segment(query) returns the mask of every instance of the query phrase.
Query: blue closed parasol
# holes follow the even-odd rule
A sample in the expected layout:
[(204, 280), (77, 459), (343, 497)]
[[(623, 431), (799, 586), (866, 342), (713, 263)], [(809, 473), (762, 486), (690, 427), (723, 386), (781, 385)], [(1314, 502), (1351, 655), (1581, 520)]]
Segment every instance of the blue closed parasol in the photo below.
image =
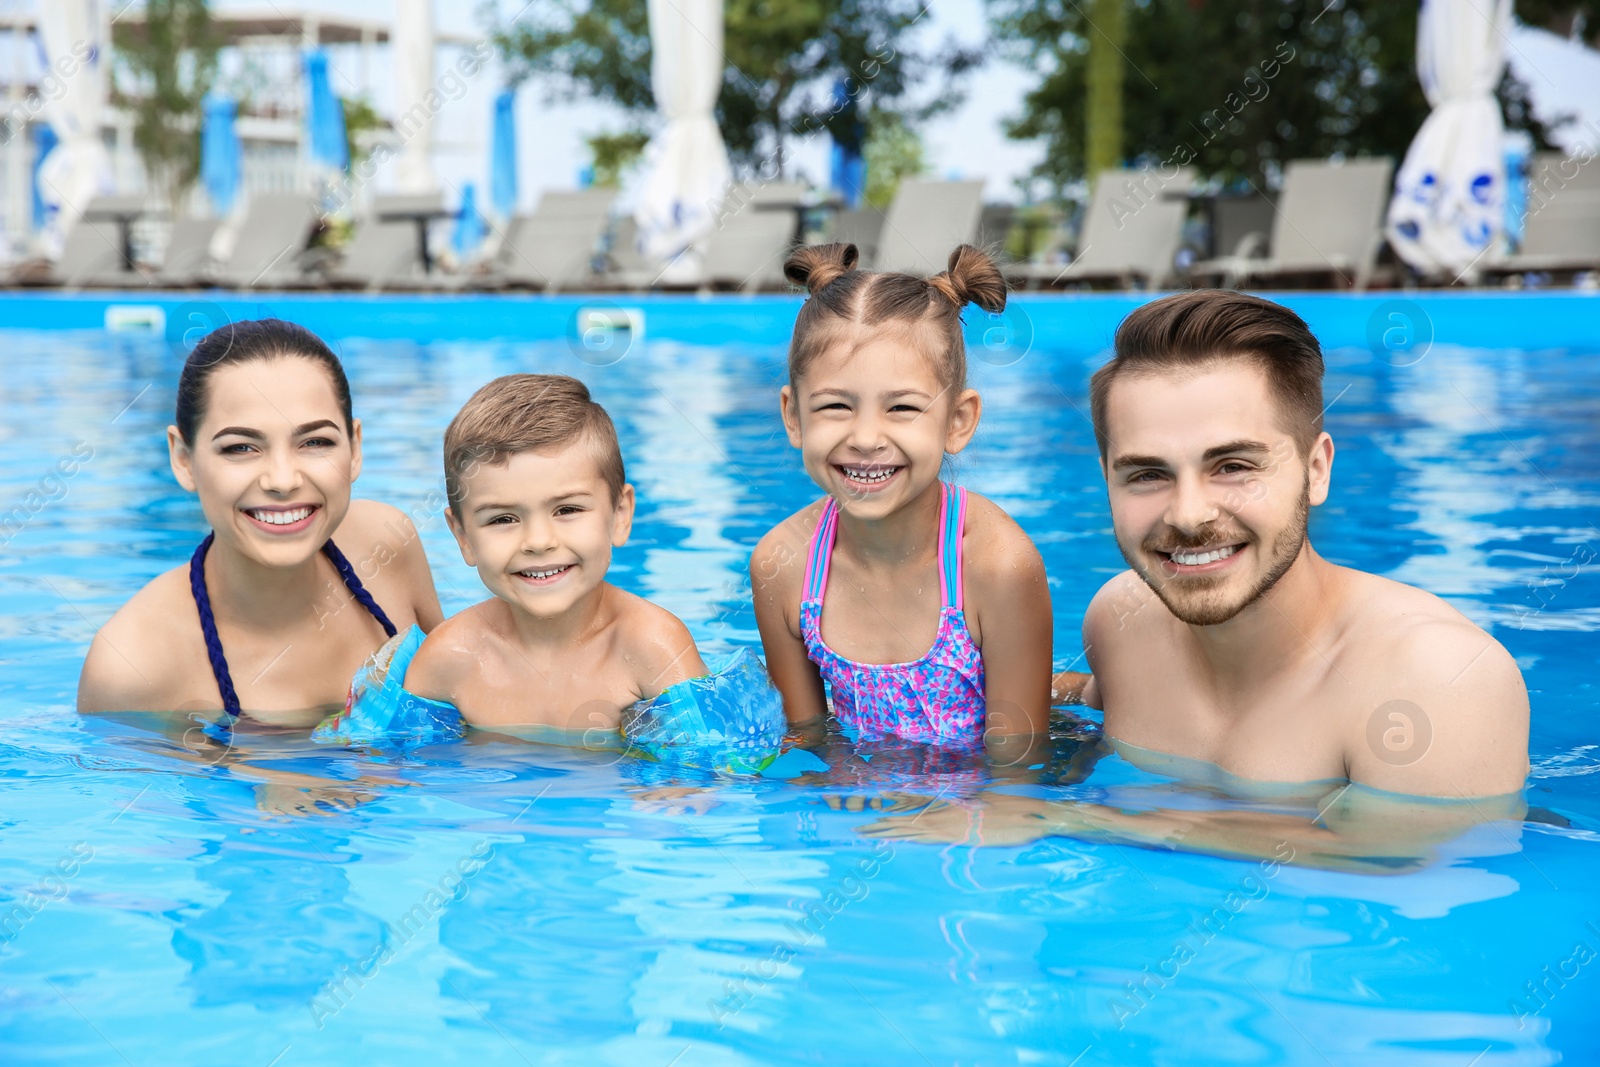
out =
[(307, 84), (307, 115), (310, 155), (315, 163), (342, 170), (348, 167), (349, 162), (342, 102), (333, 93), (329, 80), (326, 55), (319, 49), (307, 50), (305, 61)]
[(201, 179), (217, 213), (224, 216), (231, 210), (239, 189), (241, 174), (241, 148), (235, 126), (237, 105), (233, 99), (219, 95), (209, 95), (205, 98), (201, 151)]
[(474, 183), (468, 182), (463, 185), (461, 201), (453, 236), (452, 247), (459, 257), (465, 257), (478, 247), (484, 237), (484, 225), (476, 205), (476, 195)]
[(494, 210), (500, 218), (509, 218), (514, 212), (517, 199), (517, 185), (514, 92), (508, 88), (497, 95), (494, 102), (491, 159), (490, 197)]

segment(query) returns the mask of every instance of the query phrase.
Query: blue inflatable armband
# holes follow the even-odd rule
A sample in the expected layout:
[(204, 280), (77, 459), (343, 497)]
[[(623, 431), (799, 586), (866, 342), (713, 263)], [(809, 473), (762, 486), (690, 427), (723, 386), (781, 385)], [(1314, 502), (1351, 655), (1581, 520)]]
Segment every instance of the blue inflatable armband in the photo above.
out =
[(402, 688), (407, 671), (426, 634), (415, 624), (405, 632), (387, 641), (356, 671), (344, 711), (320, 724), (312, 733), (313, 742), (350, 746), (407, 749), (459, 738), (464, 730), (459, 712), (452, 704), (420, 698)]
[(676, 683), (651, 700), (638, 702), (623, 713), (622, 734), (634, 751), (659, 761), (742, 774), (757, 774), (778, 756), (787, 727), (781, 697), (771, 683), (763, 662), (748, 649), (740, 648), (713, 674)]

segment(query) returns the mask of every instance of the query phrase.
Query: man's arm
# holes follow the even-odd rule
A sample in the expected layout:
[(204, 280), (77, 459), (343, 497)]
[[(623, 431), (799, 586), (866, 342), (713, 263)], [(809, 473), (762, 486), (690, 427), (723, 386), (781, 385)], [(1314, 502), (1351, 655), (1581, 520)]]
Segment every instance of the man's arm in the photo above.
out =
[(1052, 836), (1228, 857), (1267, 860), (1321, 869), (1387, 874), (1417, 869), (1431, 861), (1435, 849), (1475, 825), (1497, 819), (1520, 821), (1526, 809), (1520, 795), (1454, 802), (1422, 797), (1399, 797), (1347, 785), (1332, 791), (1313, 812), (1289, 813), (1244, 809), (1182, 809), (1157, 807), (1141, 810), (991, 792), (966, 805), (941, 800), (914, 814), (881, 819), (858, 828), (864, 835), (932, 843), (1014, 846)]

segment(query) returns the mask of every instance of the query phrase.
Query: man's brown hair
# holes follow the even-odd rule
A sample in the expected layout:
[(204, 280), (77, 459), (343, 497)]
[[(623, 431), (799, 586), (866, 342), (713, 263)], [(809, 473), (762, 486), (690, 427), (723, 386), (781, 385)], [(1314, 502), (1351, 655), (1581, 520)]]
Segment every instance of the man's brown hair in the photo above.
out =
[(1324, 363), (1319, 343), (1302, 319), (1286, 307), (1248, 294), (1224, 290), (1197, 290), (1155, 300), (1127, 315), (1115, 333), (1113, 358), (1092, 375), (1090, 387), (1092, 420), (1101, 458), (1105, 459), (1108, 448), (1107, 409), (1110, 387), (1120, 377), (1202, 368), (1224, 360), (1245, 359), (1260, 368), (1302, 457), (1308, 453), (1322, 431)]
[(451, 508), (459, 512), (463, 491), (462, 478), (479, 464), (499, 465), (518, 453), (557, 451), (580, 437), (589, 439), (602, 477), (616, 503), (625, 484), (625, 471), (615, 427), (605, 409), (593, 401), (585, 384), (566, 375), (514, 374), (496, 378), (479, 389), (458, 412), (445, 433), (443, 449), (447, 494)]

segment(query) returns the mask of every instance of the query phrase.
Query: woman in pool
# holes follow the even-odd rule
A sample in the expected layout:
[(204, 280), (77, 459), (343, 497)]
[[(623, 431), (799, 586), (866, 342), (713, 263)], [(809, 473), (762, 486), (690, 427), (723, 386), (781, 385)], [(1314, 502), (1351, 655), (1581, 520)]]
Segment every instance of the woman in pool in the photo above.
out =
[(925, 281), (905, 274), (857, 271), (854, 245), (834, 244), (797, 250), (785, 265), (786, 275), (811, 293), (798, 316), (789, 353), (790, 384), (781, 391), (782, 418), (808, 474), (829, 495), (769, 531), (751, 557), (752, 588), (768, 666), (794, 727), (821, 723), (827, 711), (825, 680), (838, 721), (868, 738), (883, 735), (946, 746), (1046, 741), (1050, 705), (1051, 607), (1043, 562), (1033, 543), (997, 505), (939, 479), (944, 457), (962, 451), (977, 430), (982, 400), (967, 384), (961, 312), (970, 301), (993, 313), (1004, 309), (1007, 289), (991, 258), (965, 244), (951, 254), (947, 271)]
[(342, 707), (355, 669), (391, 634), (414, 623), (428, 631), (442, 619), (440, 605), (417, 533), (404, 514), (389, 506), (351, 498), (351, 486), (361, 470), (361, 423), (353, 418), (348, 381), (336, 356), (311, 332), (295, 324), (269, 319), (231, 324), (210, 333), (194, 348), (179, 378), (175, 424), (167, 429), (171, 468), (182, 487), (196, 494), (212, 529), (189, 562), (154, 579), (107, 622), (93, 641), (79, 680), (79, 711), (199, 711), (271, 726), (307, 728)]

